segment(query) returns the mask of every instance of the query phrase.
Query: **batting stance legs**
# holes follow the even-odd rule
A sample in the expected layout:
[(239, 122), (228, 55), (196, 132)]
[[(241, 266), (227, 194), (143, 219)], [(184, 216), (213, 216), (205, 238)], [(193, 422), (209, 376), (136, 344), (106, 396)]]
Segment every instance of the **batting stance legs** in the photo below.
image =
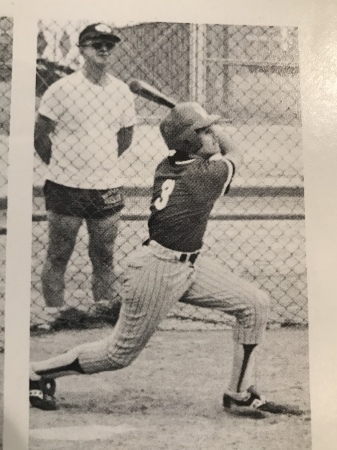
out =
[(89, 374), (105, 371), (117, 370), (127, 366), (138, 356), (156, 329), (160, 321), (164, 319), (171, 308), (179, 301), (199, 306), (219, 309), (236, 317), (236, 325), (234, 331), (234, 361), (232, 375), (228, 389), (235, 392), (243, 391), (253, 383), (255, 346), (261, 342), (266, 325), (269, 305), (268, 296), (247, 282), (230, 273), (220, 264), (207, 258), (200, 257), (194, 268), (190, 262), (180, 262), (177, 256), (169, 250), (157, 248), (144, 248), (130, 259), (125, 276), (125, 285), (124, 300), (119, 320), (112, 335), (106, 339), (77, 347), (66, 353), (45, 361), (33, 363), (31, 377), (37, 379), (41, 377), (47, 379), (78, 373)]

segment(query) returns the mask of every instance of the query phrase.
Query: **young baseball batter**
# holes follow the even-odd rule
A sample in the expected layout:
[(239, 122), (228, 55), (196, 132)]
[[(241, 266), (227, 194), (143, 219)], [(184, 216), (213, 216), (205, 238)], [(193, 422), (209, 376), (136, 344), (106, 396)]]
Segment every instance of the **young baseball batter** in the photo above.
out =
[(159, 324), (178, 301), (202, 307), (214, 308), (234, 316), (236, 320), (233, 336), (234, 350), (232, 373), (227, 389), (223, 397), (224, 408), (252, 408), (275, 413), (284, 413), (283, 406), (269, 402), (255, 390), (255, 359), (257, 347), (262, 341), (266, 326), (269, 308), (269, 299), (267, 294), (229, 271), (219, 262), (200, 254), (209, 216), (215, 201), (228, 192), (235, 170), (234, 161), (236, 157), (234, 147), (219, 124), (219, 116), (211, 116), (197, 103), (190, 102), (177, 105), (161, 123), (160, 130), (168, 148), (175, 151), (174, 156), (167, 157), (158, 166), (155, 173), (150, 217), (148, 223), (149, 237), (140, 250), (130, 256), (125, 274), (123, 303), (119, 319), (112, 335), (100, 341), (81, 345), (65, 353), (47, 360), (32, 363), (30, 377), (30, 402), (33, 407), (48, 410), (57, 408), (55, 397), (55, 378), (73, 374), (90, 374), (121, 369), (132, 363), (146, 345)]

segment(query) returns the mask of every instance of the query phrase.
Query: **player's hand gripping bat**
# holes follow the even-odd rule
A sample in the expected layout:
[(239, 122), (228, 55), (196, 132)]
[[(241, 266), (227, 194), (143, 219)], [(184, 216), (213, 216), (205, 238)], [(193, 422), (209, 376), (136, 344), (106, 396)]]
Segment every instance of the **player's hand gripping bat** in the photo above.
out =
[(168, 97), (155, 88), (144, 81), (135, 79), (136, 80), (131, 81), (129, 85), (130, 90), (134, 93), (149, 100), (161, 105), (165, 106), (169, 108), (173, 108), (176, 106), (176, 102), (172, 99)]

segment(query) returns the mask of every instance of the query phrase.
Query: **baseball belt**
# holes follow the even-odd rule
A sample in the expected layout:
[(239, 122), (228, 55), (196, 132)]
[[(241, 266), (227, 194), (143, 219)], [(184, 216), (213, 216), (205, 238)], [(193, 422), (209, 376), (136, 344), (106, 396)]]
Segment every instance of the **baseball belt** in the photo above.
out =
[(178, 259), (181, 263), (189, 262), (192, 264), (194, 264), (200, 252), (199, 251), (191, 253), (184, 253), (169, 249), (161, 245), (157, 242), (148, 238), (142, 245), (146, 246), (155, 254), (166, 257), (169, 259), (173, 258), (174, 259)]

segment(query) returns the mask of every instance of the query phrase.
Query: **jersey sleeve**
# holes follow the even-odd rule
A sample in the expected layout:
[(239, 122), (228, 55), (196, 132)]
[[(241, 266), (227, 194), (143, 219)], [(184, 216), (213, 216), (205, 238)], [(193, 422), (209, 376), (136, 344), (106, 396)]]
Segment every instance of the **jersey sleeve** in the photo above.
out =
[(64, 101), (67, 97), (67, 95), (63, 88), (62, 83), (54, 82), (46, 91), (42, 97), (40, 103), (38, 113), (56, 122), (62, 115), (64, 111)]
[(227, 174), (227, 178), (224, 184), (222, 191), (222, 195), (224, 195), (229, 191), (230, 187), (230, 185), (235, 174), (235, 165), (231, 160), (224, 156), (219, 154), (215, 154), (217, 155), (213, 155), (210, 159), (210, 161), (220, 161), (224, 162), (227, 166), (228, 173)]
[(226, 194), (229, 190), (231, 181), (232, 181), (235, 171), (235, 167), (232, 161), (221, 155), (214, 155), (217, 157), (212, 157), (208, 160), (198, 161), (195, 167), (191, 166), (189, 175), (187, 179), (188, 187), (196, 202), (210, 201), (214, 201), (221, 195)]

